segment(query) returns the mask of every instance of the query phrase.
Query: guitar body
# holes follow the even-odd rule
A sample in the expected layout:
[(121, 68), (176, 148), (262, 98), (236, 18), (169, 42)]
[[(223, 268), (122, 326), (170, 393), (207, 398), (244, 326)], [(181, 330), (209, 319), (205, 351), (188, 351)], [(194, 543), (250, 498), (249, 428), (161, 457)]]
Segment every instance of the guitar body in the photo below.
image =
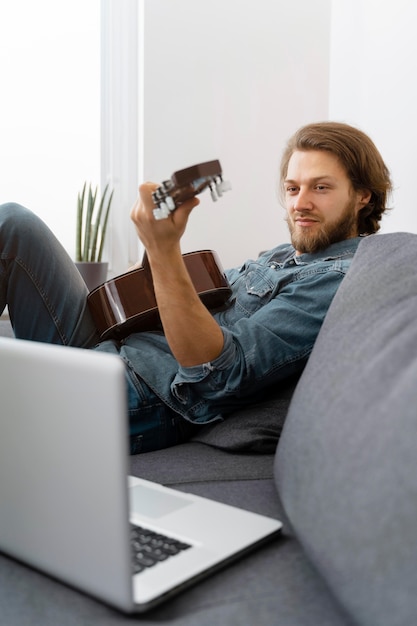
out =
[[(161, 329), (159, 314), (155, 297), (151, 273), (149, 267), (145, 264), (143, 268), (135, 269), (107, 282), (93, 290), (87, 297), (89, 307), (102, 340), (109, 338), (122, 338), (133, 332)], [(203, 250), (203, 251), (184, 254), (183, 258), (195, 288), (200, 298), (207, 308), (212, 309), (221, 307), (230, 296), (231, 290), (215, 251)]]

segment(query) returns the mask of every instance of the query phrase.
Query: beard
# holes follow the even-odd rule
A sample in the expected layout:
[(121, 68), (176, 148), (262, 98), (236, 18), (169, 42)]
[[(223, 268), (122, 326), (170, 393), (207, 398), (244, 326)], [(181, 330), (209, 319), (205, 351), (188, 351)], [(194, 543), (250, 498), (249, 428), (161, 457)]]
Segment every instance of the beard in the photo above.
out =
[(319, 229), (312, 233), (308, 232), (308, 228), (304, 231), (296, 230), (295, 224), (289, 219), (287, 214), (286, 220), (291, 236), (291, 243), (297, 252), (304, 253), (313, 253), (318, 252), (337, 242), (357, 236), (357, 216), (354, 211), (355, 204), (355, 200), (351, 200), (346, 206), (342, 216), (337, 223), (323, 223), (319, 225)]

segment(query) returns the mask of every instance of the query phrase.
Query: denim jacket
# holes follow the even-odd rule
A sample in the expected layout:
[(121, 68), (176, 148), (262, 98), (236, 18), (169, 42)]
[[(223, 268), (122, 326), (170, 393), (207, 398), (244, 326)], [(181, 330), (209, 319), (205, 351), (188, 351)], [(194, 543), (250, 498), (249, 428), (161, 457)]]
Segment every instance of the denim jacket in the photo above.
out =
[(213, 314), (223, 331), (224, 345), (222, 352), (214, 361), (191, 367), (181, 367), (174, 358), (162, 333), (156, 332), (135, 333), (126, 338), (119, 347), (120, 354), (141, 379), (169, 406), (193, 423), (204, 423), (220, 419), (240, 406), (256, 398), (262, 390), (269, 386), (282, 384), (285, 379), (302, 371), (310, 354), (329, 306), (350, 265), (351, 260), (361, 239), (357, 237), (339, 242), (318, 253), (296, 255), (294, 248), (288, 244), (281, 245), (263, 254), (256, 260), (250, 260), (240, 267), (225, 272), (232, 288), (232, 296), (224, 309)]

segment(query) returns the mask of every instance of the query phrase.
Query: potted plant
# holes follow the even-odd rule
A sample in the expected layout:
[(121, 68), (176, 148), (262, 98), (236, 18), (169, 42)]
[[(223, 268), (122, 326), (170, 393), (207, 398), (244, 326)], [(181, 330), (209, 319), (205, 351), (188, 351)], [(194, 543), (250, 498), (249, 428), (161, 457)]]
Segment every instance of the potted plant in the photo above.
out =
[(102, 257), (110, 209), (113, 197), (113, 189), (111, 193), (107, 184), (101, 197), (98, 196), (98, 188), (93, 189), (92, 185), (85, 182), (82, 191), (78, 194), (77, 205), (76, 246), (76, 256), (75, 263), (87, 286), (90, 291), (105, 281), (107, 276), (108, 263), (102, 261)]

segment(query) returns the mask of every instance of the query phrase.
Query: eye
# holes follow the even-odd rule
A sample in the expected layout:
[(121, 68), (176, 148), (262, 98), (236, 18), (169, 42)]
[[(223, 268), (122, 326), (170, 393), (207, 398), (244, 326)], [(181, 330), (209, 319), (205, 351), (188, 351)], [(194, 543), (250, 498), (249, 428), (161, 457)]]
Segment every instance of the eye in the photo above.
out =
[(317, 186), (316, 184), (316, 189), (319, 191), (325, 191), (329, 188), (326, 185), (322, 184), (318, 184)]
[(286, 193), (291, 194), (292, 194), (296, 193), (298, 189), (297, 187), (292, 185), (288, 185), (286, 188)]

